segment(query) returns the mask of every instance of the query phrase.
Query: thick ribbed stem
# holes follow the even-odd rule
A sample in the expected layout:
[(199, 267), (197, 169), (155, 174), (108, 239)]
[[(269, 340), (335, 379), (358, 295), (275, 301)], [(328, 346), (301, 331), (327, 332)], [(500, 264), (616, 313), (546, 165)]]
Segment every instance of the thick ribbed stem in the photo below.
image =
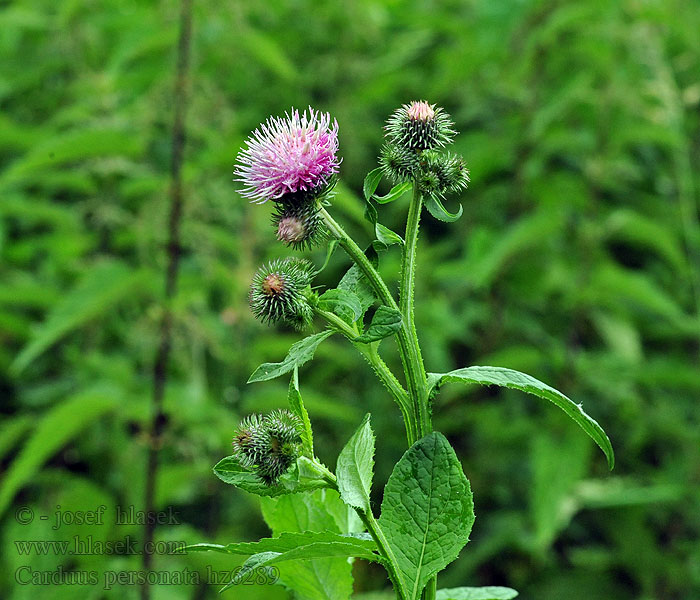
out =
[(419, 439), (432, 431), (432, 424), (428, 404), (427, 379), (415, 326), (414, 311), (414, 297), (417, 244), (420, 218), (422, 207), (422, 198), (418, 185), (414, 182), (412, 199), (409, 207), (403, 251), (400, 286), (400, 309), (403, 321), (406, 325), (411, 361), (418, 377), (418, 395), (413, 398), (416, 413), (419, 419), (418, 426)]

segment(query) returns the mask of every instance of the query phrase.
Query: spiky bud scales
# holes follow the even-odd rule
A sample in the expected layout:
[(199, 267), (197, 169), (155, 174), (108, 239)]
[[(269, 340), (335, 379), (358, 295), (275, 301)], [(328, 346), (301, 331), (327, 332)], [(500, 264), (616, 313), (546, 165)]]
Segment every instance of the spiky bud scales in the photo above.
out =
[(300, 454), (301, 442), (301, 422), (297, 416), (286, 410), (277, 410), (263, 417), (258, 415), (252, 415), (244, 420), (240, 425), (233, 438), (234, 455), (241, 466), (252, 469), (267, 485), (273, 485), (277, 483), (280, 477), (290, 469)]
[(321, 217), (318, 203), (312, 200), (308, 201), (302, 198), (277, 203), (277, 207), (272, 217), (273, 224), (277, 231), (278, 240), (295, 249), (310, 248), (323, 242), (326, 238), (326, 230)]
[(390, 143), (407, 150), (420, 151), (443, 147), (452, 142), (456, 132), (451, 128), (454, 124), (442, 108), (424, 101), (414, 101), (396, 110), (389, 118), (385, 127), (387, 139)]
[(300, 330), (310, 323), (313, 313), (308, 301), (306, 292), (314, 274), (313, 266), (306, 260), (295, 258), (287, 258), (280, 260), (275, 260), (260, 268), (254, 275), (250, 290), (250, 307), (256, 318), (268, 323), (285, 322)]

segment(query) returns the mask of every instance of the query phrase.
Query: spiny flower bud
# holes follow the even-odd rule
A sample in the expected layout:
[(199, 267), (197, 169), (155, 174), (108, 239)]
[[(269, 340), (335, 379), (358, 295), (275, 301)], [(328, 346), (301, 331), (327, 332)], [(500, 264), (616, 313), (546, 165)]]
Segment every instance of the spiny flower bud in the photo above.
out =
[(245, 467), (250, 467), (259, 462), (267, 442), (267, 434), (264, 429), (262, 420), (259, 415), (253, 414), (243, 420), (240, 424), (235, 434), (232, 442), (234, 455), (240, 464)]
[(254, 276), (250, 291), (250, 305), (255, 317), (264, 322), (273, 323), (282, 321), (292, 325), (297, 329), (301, 329), (310, 323), (313, 316), (313, 311), (310, 306), (305, 292), (315, 274), (312, 265), (306, 260), (295, 258), (287, 258), (273, 261), (259, 269)]
[(299, 418), (288, 410), (277, 410), (264, 417), (254, 414), (243, 421), (236, 432), (233, 442), (235, 457), (243, 467), (252, 469), (267, 485), (275, 485), (281, 476), (289, 470), (296, 460), (300, 452), (302, 423)]
[(303, 201), (278, 203), (277, 208), (272, 217), (273, 223), (277, 230), (277, 239), (289, 246), (296, 249), (307, 248), (320, 244), (326, 237), (326, 231), (321, 218), (317, 202), (307, 202)]
[(420, 168), (420, 160), (419, 156), (415, 151), (402, 148), (393, 144), (384, 144), (380, 152), (379, 161), (382, 172), (395, 183), (399, 183), (411, 180)]
[(385, 127), (387, 137), (391, 143), (407, 150), (420, 151), (443, 147), (452, 142), (456, 132), (452, 129), (453, 123), (443, 109), (425, 101), (414, 101), (404, 105), (393, 113), (389, 118)]
[(463, 157), (450, 153), (443, 154), (435, 152), (431, 152), (423, 154), (423, 172), (421, 180), (425, 186), (424, 193), (442, 194), (459, 192), (467, 188), (470, 180), (468, 171)]

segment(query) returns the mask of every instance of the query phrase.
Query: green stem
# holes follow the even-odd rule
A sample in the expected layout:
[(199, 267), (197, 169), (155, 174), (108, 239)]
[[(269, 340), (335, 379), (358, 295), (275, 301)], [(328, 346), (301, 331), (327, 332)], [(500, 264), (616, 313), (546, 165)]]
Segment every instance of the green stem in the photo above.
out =
[(385, 567), (386, 567), (391, 579), (398, 598), (402, 598), (402, 590), (406, 589), (401, 580), (401, 575), (398, 566), (398, 562), (389, 543), (371, 511), (366, 512), (356, 509), (356, 511), (365, 526), (377, 545), (381, 555), (385, 557), (386, 561)]
[(415, 435), (415, 426), (414, 421), (411, 417), (411, 404), (406, 391), (380, 356), (374, 344), (367, 344), (354, 341), (359, 334), (357, 328), (350, 325), (335, 314), (315, 307), (314, 312), (326, 321), (329, 325), (337, 330), (346, 337), (368, 362), (380, 380), (393, 396), (400, 408), (409, 440)]
[[(377, 545), (379, 552), (385, 560), (383, 564), (387, 570), (399, 600), (403, 599), (401, 592), (405, 587), (400, 580), (400, 572), (398, 569), (398, 563), (390, 545), (374, 516), (370, 510), (366, 511), (353, 507)], [(325, 474), (324, 478), (331, 488), (338, 492), (337, 477), (325, 467), (318, 465), (324, 469)]]
[(410, 356), (413, 368), (419, 378), (418, 387), (419, 392), (413, 399), (415, 410), (419, 420), (418, 427), (419, 439), (432, 431), (432, 423), (428, 404), (427, 379), (415, 325), (414, 310), (414, 300), (416, 257), (419, 225), (423, 202), (418, 185), (414, 181), (412, 199), (409, 206), (402, 260), (400, 286), (400, 309), (403, 321), (406, 325), (410, 351)]
[[(418, 233), (423, 202), (418, 183), (414, 181), (412, 198), (409, 207), (406, 228), (401, 269), (400, 290), (400, 309), (403, 321), (407, 327), (411, 350), (411, 359), (415, 369), (420, 374), (420, 396), (413, 398), (415, 406), (419, 419), (418, 426), (419, 438), (423, 437), (432, 431), (432, 421), (429, 404), (426, 374), (422, 357), (415, 325), (414, 308), (415, 274)], [(433, 577), (429, 581), (422, 595), (423, 600), (436, 600), (437, 578)]]
[[(422, 362), (420, 354), (416, 355), (416, 345), (412, 344), (407, 324), (402, 321), (402, 325), (397, 334), (398, 345), (412, 407), (412, 415), (408, 422), (416, 424), (416, 428), (412, 427), (406, 429), (410, 446), (420, 438), (418, 426), (421, 421), (421, 414), (419, 409), (420, 399), (424, 396), (425, 382), (425, 375), (421, 376)], [(331, 216), (324, 207), (320, 207), (320, 211), (325, 223), (332, 235), (338, 239), (339, 243), (365, 276), (382, 303), (391, 308), (399, 311), (399, 307), (384, 281), (361, 249), (354, 241)]]

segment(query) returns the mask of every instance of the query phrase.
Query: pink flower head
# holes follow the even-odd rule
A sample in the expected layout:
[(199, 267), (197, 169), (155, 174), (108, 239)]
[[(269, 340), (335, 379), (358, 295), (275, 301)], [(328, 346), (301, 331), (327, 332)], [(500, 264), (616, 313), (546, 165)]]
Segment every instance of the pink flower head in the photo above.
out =
[(340, 161), (336, 155), (338, 148), (338, 123), (327, 113), (321, 113), (310, 107), (300, 117), (299, 110), (292, 109), (291, 114), (285, 112), (285, 118), (271, 117), (254, 131), (247, 141), (247, 147), (240, 151), (235, 171), (236, 179), (244, 184), (241, 194), (254, 202), (262, 203), (270, 199), (275, 200), (288, 193), (316, 191), (326, 186), (334, 174), (338, 173)]

